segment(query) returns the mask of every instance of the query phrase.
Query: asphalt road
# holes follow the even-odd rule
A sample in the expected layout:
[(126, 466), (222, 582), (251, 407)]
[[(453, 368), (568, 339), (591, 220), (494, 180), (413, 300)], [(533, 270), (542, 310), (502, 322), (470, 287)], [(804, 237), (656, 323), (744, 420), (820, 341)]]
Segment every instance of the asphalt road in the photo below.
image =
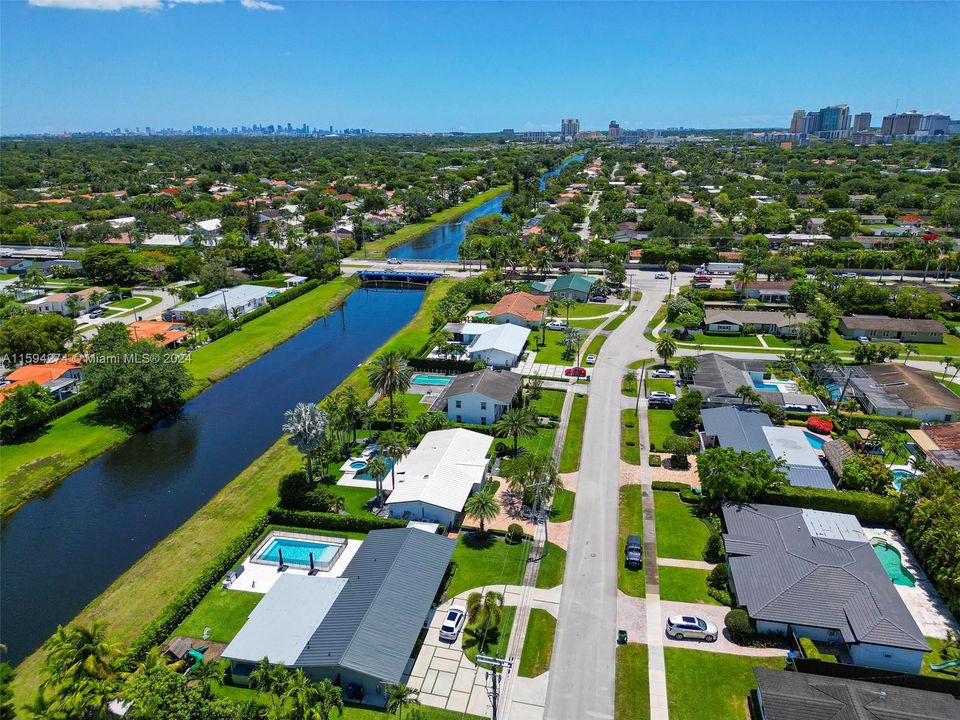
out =
[(633, 288), (643, 290), (643, 297), (634, 313), (610, 336), (600, 351), (591, 382), (577, 492), (545, 708), (545, 720), (613, 719), (614, 715), (616, 626), (617, 612), (619, 449), (621, 379), (626, 366), (641, 356), (652, 354), (652, 345), (643, 338), (643, 331), (665, 296), (669, 284), (667, 280), (654, 281), (652, 273), (636, 273)]

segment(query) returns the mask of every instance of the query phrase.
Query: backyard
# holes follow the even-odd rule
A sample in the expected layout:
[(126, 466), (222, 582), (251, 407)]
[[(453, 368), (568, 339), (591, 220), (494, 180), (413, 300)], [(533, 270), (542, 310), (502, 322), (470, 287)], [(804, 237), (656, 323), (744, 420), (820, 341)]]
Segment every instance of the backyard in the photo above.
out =
[[(625, 485), (620, 488), (619, 513), (618, 551), (625, 547), (627, 535), (637, 535), (642, 537), (643, 529), (642, 487), (638, 485)], [(645, 569), (631, 569), (627, 568), (623, 559), (618, 557), (618, 587), (621, 592), (636, 597), (645, 597)]]
[(534, 607), (530, 613), (519, 666), (519, 675), (525, 677), (535, 677), (547, 671), (549, 667), (552, 653), (557, 620), (549, 612)]
[(194, 610), (171, 635), (202, 639), (205, 628), (211, 628), (207, 639), (215, 642), (230, 643), (245, 623), (249, 615), (264, 596), (264, 594), (227, 589), (217, 586), (208, 593)]
[(669, 558), (695, 560), (702, 560), (702, 552), (709, 534), (709, 527), (696, 516), (696, 507), (682, 502), (675, 492), (655, 491), (654, 496), (656, 515), (656, 529), (658, 556)]

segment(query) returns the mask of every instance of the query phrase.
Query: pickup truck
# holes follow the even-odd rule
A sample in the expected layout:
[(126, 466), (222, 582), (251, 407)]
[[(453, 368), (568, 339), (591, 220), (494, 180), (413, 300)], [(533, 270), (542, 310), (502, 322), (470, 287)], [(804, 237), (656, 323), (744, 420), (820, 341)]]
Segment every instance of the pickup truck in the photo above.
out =
[(634, 535), (628, 535), (625, 547), (625, 563), (628, 568), (638, 568), (642, 567), (643, 561), (643, 542), (641, 537)]

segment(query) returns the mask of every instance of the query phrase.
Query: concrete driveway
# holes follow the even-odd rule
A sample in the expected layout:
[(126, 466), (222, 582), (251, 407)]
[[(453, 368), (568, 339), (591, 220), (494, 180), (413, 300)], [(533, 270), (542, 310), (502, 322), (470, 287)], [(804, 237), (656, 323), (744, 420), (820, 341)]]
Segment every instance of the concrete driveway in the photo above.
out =
[[(730, 611), (729, 607), (664, 600), (660, 599), (661, 618), (664, 625), (663, 634), (663, 647), (675, 647), (688, 648), (710, 652), (733, 654), (742, 656), (765, 657), (786, 656), (788, 649), (785, 644), (782, 648), (747, 647), (733, 643), (729, 638), (724, 626), (724, 617)], [(673, 615), (693, 615), (714, 623), (721, 633), (715, 642), (688, 639), (678, 640), (668, 636), (665, 631), (666, 619)]]

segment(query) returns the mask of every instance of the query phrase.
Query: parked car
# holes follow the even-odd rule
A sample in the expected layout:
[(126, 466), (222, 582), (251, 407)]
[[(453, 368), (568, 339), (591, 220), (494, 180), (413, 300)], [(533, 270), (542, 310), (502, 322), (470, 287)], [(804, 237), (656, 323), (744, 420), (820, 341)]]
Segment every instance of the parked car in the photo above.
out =
[(466, 617), (466, 612), (464, 608), (459, 606), (454, 606), (449, 609), (440, 629), (439, 634), (440, 639), (452, 642), (456, 640), (464, 625)]
[(711, 289), (711, 282), (695, 282), (693, 286), (696, 289)]
[(669, 274), (665, 272), (659, 272), (655, 274), (655, 279), (669, 279)]
[(590, 302), (600, 303), (604, 303), (607, 301), (607, 297), (604, 295), (595, 295), (590, 298)]
[(564, 375), (568, 377), (587, 377), (587, 372), (586, 368), (580, 367), (573, 367), (569, 368), (565, 368)]
[(567, 328), (567, 322), (563, 320), (553, 320), (548, 322), (546, 326), (548, 329), (561, 330)]
[(175, 320), (174, 312), (168, 310), (161, 314), (161, 319), (167, 322), (171, 322)]
[(712, 280), (711, 276), (704, 274), (694, 274), (694, 281), (701, 282), (711, 282)]
[(676, 395), (663, 391), (653, 391), (648, 394), (648, 398), (663, 401), (676, 401)]
[(91, 319), (98, 318), (102, 317), (104, 313), (104, 310), (100, 308), (96, 308), (89, 312), (89, 316)]
[(586, 356), (585, 360), (586, 364), (591, 364), (591, 365), (596, 363), (597, 357), (595, 354), (590, 354)]
[(659, 369), (651, 371), (650, 377), (656, 379), (672, 379), (676, 378), (676, 373), (673, 371), (665, 369)]
[(398, 265), (402, 264), (403, 260), (399, 258), (395, 257), (392, 257), (388, 258), (387, 263), (391, 265)]
[(718, 636), (718, 630), (716, 625), (706, 620), (693, 616), (678, 616), (669, 616), (666, 626), (667, 635), (677, 640), (688, 639), (702, 639), (708, 642), (715, 642)]
[(840, 277), (852, 279), (854, 279), (858, 278), (858, 274), (853, 272), (845, 272), (840, 274)]
[(628, 568), (638, 568), (642, 567), (643, 559), (643, 543), (642, 538), (636, 535), (629, 535), (626, 541), (624, 553), (625, 553), (625, 563)]
[(870, 341), (868, 337), (864, 336), (858, 336), (857, 339), (858, 342), (863, 345), (869, 344)]

